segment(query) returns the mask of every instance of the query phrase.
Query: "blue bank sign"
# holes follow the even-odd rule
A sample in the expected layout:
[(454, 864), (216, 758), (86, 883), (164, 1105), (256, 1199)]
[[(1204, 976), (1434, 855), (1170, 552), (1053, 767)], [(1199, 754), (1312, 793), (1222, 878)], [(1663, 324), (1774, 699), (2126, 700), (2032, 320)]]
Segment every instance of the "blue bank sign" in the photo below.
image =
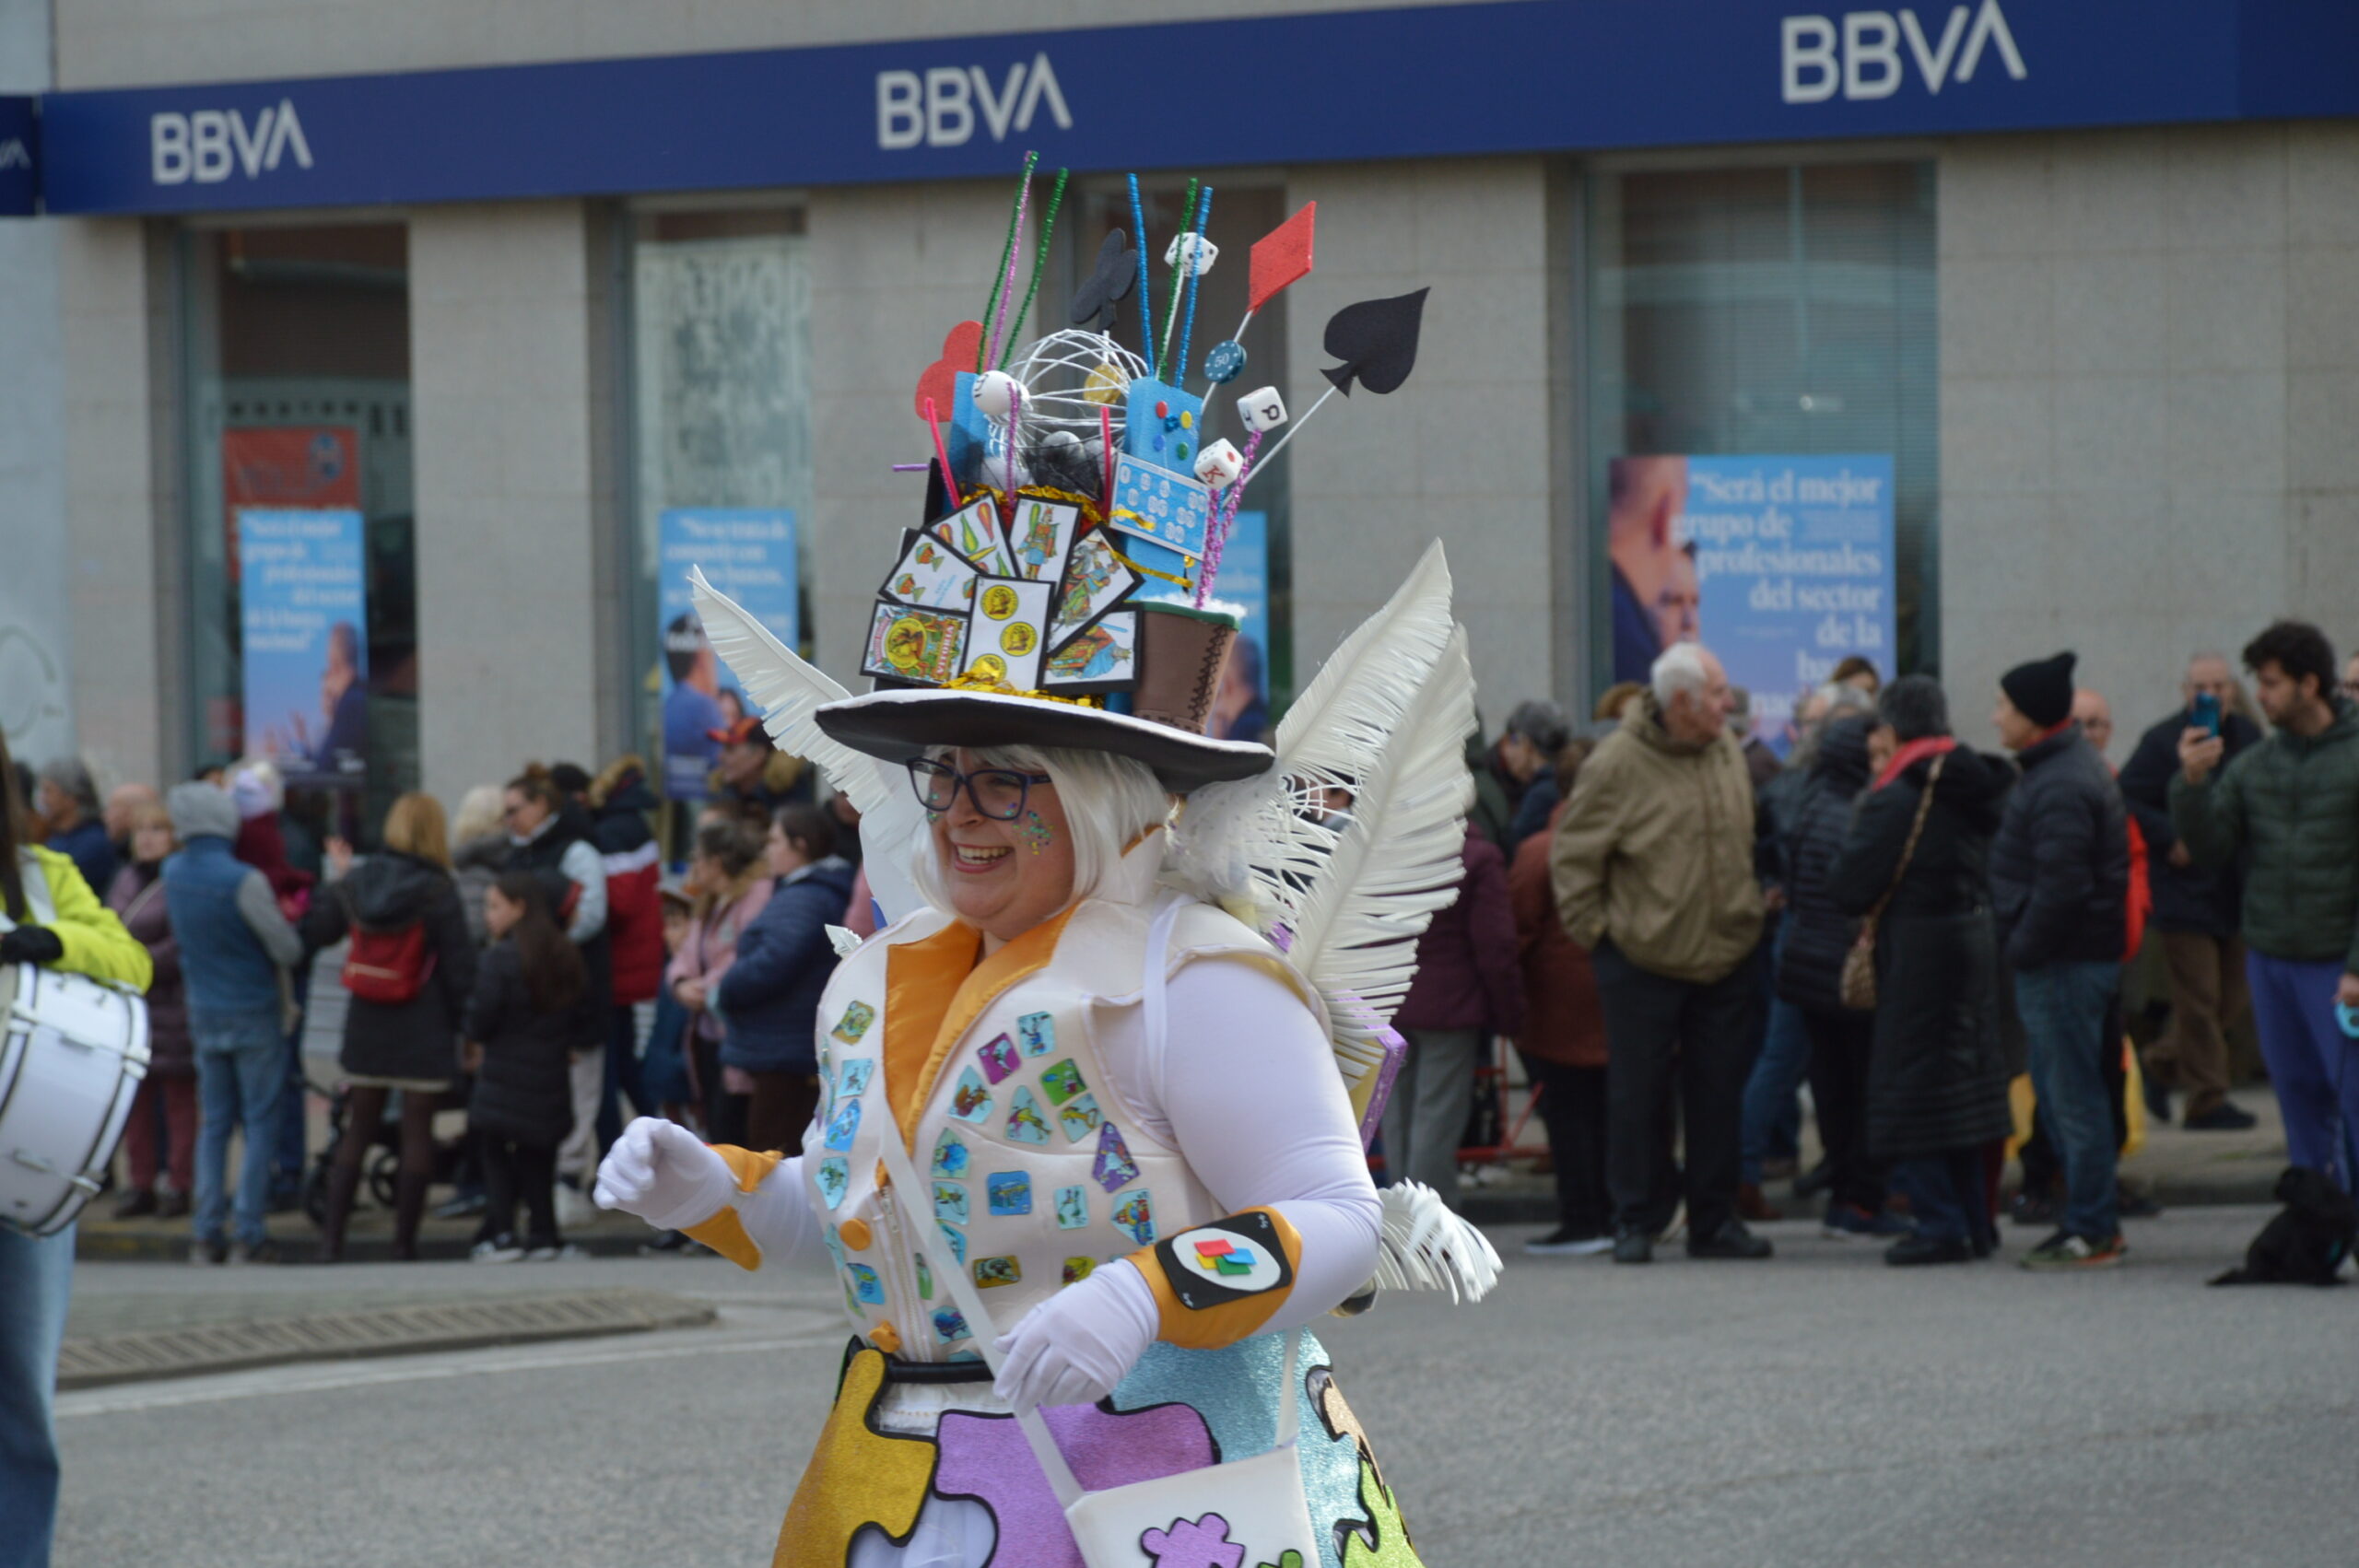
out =
[(736, 53), (251, 83), (56, 93), (42, 100), (41, 199), (53, 213), (124, 213), (441, 201), (903, 181), (1004, 174), (1027, 147), (1052, 165), (1117, 170), (1562, 151), (2359, 113), (2359, 6), (2347, 0), (1978, 0), (1855, 9), (1805, 0), (1512, 0), (1486, 3)]

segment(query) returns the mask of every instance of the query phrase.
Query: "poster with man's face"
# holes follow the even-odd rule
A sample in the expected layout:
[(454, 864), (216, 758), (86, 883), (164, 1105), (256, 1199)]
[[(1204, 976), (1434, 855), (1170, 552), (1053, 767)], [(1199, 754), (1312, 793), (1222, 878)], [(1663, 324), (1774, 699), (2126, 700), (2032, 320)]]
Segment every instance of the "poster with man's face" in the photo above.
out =
[(290, 786), (357, 787), (364, 781), (367, 763), (365, 564), (361, 513), (349, 509), (246, 509), (238, 515), (245, 755), (272, 757)]
[(754, 714), (733, 676), (712, 650), (693, 605), (687, 573), (693, 567), (791, 649), (799, 641), (799, 577), (794, 513), (785, 509), (670, 509), (660, 514), (658, 530), (660, 666), (663, 688), (661, 726), (663, 789), (668, 799), (694, 801), (705, 799), (710, 773), (720, 758), (722, 744), (711, 734)]
[(1829, 679), (1843, 658), (1862, 655), (1891, 678), (1895, 643), (1893, 466), (1889, 453), (1820, 456), (1647, 455), (1614, 459), (1609, 474), (1607, 547), (1613, 580), (1614, 678), (1645, 682), (1656, 657), (1673, 643), (1699, 639), (1719, 658), (1732, 684), (1750, 690), (1755, 733), (1782, 749), (1788, 719), (1802, 695)]

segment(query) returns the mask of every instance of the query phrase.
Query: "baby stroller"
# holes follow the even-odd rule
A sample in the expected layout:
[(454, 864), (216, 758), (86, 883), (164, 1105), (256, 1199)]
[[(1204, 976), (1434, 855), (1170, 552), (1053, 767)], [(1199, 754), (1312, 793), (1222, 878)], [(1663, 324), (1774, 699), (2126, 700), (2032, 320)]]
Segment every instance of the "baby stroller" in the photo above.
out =
[[(348, 1136), (367, 1140), (361, 1158), (362, 1188), (379, 1208), (393, 1208), (399, 1155), (402, 1096), (398, 1090), (387, 1096), (383, 1117), (372, 1128), (351, 1127), (349, 1086), (340, 1082), (330, 1087), (307, 1085), (329, 1102), (329, 1135), (305, 1175), (301, 1197), (303, 1211), (316, 1227), (326, 1223), (328, 1181), (342, 1142)], [(452, 1182), (462, 1155), (462, 1141), (436, 1141), (432, 1180), (439, 1184)]]

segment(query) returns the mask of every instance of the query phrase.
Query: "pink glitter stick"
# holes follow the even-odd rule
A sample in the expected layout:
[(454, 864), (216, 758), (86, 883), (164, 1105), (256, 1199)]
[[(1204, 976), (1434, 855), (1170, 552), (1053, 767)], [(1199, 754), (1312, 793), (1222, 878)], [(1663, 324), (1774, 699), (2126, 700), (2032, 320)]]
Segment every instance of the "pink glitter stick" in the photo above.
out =
[(1031, 175), (1032, 160), (1027, 158), (1024, 180), (1021, 184), (1008, 251), (1004, 287), (997, 302), (992, 332), (990, 347), (985, 357), (987, 366), (999, 363), (1000, 338), (1016, 273)]
[(926, 419), (936, 449), (945, 487), (952, 510), (956, 511), (962, 504), (958, 488), (942, 434), (935, 402), (931, 396), (925, 400)]
[(1209, 598), (1224, 556), (1226, 538), (1233, 526), (1244, 489), (1252, 474), (1255, 458), (1263, 432), (1257, 429), (1250, 434), (1238, 478), (1216, 505), (1222, 511), (1216, 526), (1209, 528), (1206, 554), (1203, 562), (1195, 602), (1196, 606), (1203, 607)]

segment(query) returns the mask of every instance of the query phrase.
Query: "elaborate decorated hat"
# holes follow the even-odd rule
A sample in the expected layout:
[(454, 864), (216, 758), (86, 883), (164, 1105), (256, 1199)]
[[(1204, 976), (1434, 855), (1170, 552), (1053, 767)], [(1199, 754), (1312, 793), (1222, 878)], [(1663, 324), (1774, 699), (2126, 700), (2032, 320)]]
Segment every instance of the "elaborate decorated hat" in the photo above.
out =
[[(918, 383), (913, 405), (933, 446), (930, 460), (898, 466), (928, 475), (916, 526), (901, 531), (871, 612), (860, 666), (874, 689), (817, 708), (815, 721), (831, 740), (881, 760), (900, 761), (933, 746), (1031, 745), (1103, 750), (1147, 763), (1174, 791), (1258, 775), (1274, 760), (1266, 745), (1207, 735), (1207, 722), (1239, 622), (1214, 595), (1224, 549), (1247, 486), (1320, 405), (1356, 383), (1379, 394), (1397, 389), (1414, 367), (1425, 292), (1350, 305), (1328, 322), (1329, 391), (1295, 421), (1273, 386), (1234, 399), (1237, 441), (1215, 436), (1220, 393), (1248, 365), (1242, 336), (1266, 301), (1312, 270), (1315, 205), (1307, 205), (1251, 248), (1248, 314), (1190, 373), (1197, 288), (1218, 257), (1204, 230), (1214, 191), (1191, 181), (1160, 287), (1152, 275), (1137, 179), (1130, 180), (1133, 228), (1109, 233), (1062, 329), (1019, 346), (1025, 317), (1039, 288), (1067, 176), (1060, 170), (1043, 213), (1030, 285), (1008, 326), (1035, 167), (1027, 158), (1004, 251), (981, 320), (957, 323)], [(1135, 348), (1118, 338), (1120, 304), (1136, 297)]]

